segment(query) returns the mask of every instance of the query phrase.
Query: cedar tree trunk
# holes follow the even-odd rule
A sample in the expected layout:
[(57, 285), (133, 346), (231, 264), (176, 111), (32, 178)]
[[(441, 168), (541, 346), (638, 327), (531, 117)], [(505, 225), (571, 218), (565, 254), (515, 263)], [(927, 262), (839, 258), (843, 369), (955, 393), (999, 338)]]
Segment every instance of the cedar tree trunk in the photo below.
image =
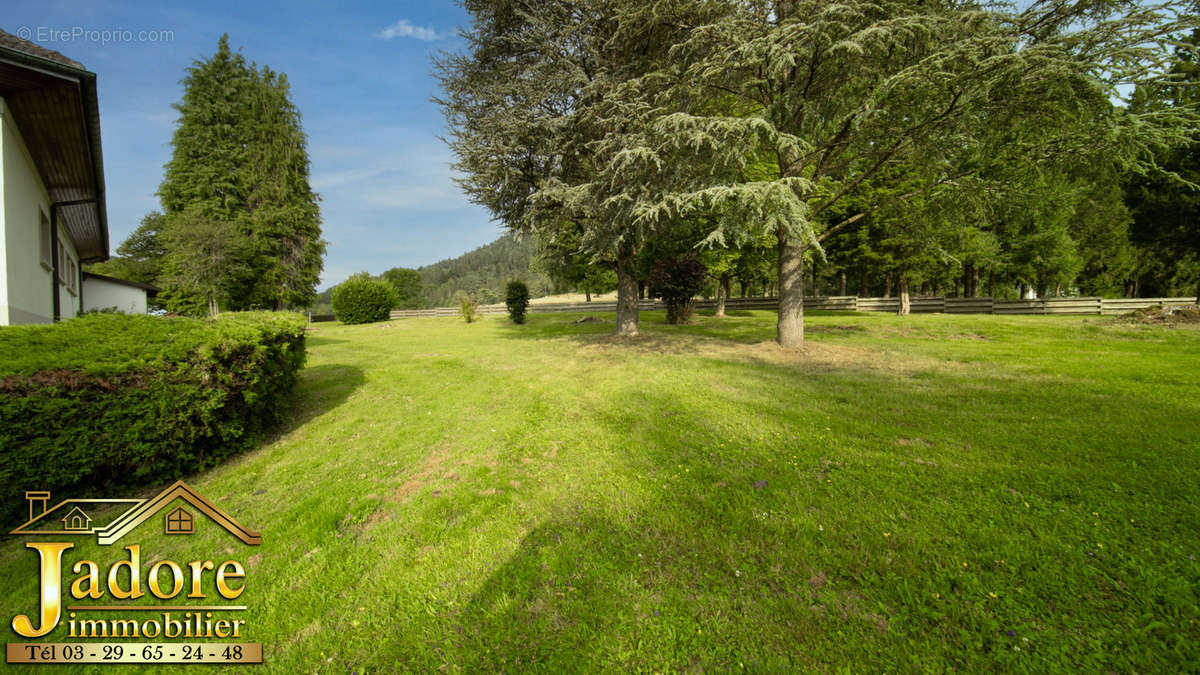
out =
[(777, 342), (781, 347), (792, 349), (804, 347), (804, 326), (803, 317), (804, 293), (803, 246), (786, 233), (780, 232), (778, 236), (779, 302), (777, 329)]
[(730, 286), (729, 274), (723, 274), (718, 281), (715, 317), (726, 317), (725, 310), (726, 300), (729, 294)]
[(622, 252), (618, 257), (616, 268), (617, 274), (617, 322), (615, 334), (619, 336), (638, 336), (638, 287), (634, 272), (635, 265), (633, 255), (629, 253)]

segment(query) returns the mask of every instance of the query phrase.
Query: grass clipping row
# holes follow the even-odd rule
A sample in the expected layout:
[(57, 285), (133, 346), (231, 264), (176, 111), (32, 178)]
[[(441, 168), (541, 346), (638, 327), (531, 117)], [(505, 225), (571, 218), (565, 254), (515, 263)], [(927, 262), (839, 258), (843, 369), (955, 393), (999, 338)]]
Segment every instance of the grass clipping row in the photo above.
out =
[(1117, 323), (1165, 326), (1192, 325), (1200, 325), (1200, 307), (1195, 305), (1187, 306), (1169, 306), (1157, 305), (1141, 309), (1117, 317)]

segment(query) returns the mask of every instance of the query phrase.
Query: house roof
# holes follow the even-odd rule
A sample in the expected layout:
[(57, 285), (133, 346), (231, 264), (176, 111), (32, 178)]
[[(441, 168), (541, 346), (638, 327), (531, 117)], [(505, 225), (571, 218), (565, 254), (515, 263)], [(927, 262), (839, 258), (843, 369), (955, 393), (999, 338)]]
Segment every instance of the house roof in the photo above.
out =
[(82, 272), (85, 279), (91, 278), (136, 288), (146, 290), (150, 296), (156, 295), (161, 289), (152, 285), (98, 274), (90, 272)]
[(60, 225), (71, 237), (83, 262), (99, 262), (109, 258), (109, 247), (96, 81), (96, 75), (77, 62), (59, 53), (0, 30), (0, 91), (56, 209)]
[(58, 52), (0, 30), (0, 46), (15, 50), (20, 51), (81, 70), (85, 69), (82, 64)]

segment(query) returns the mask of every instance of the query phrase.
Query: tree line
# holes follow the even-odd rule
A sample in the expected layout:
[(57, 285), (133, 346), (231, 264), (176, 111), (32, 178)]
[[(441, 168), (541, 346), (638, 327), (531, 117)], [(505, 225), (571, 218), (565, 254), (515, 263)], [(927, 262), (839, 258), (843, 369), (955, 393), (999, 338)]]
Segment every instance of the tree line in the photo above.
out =
[(967, 294), (1175, 292), (1198, 283), (1195, 215), (1195, 3), (1154, 6), (1104, 0), (1068, 4), (1037, 1), (1020, 8), (1000, 3), (784, 0), (638, 3), (625, 0), (481, 0), (466, 4), (473, 21), (464, 51), (442, 54), (436, 65), (463, 190), (508, 228), (534, 237), (545, 255), (575, 280), (603, 270), (617, 279), (619, 335), (637, 334), (637, 297), (661, 260), (700, 260), (724, 296), (735, 278), (775, 290), (781, 299), (776, 339), (786, 348), (803, 344), (803, 299), (813, 286), (901, 296), (902, 312), (913, 289)]

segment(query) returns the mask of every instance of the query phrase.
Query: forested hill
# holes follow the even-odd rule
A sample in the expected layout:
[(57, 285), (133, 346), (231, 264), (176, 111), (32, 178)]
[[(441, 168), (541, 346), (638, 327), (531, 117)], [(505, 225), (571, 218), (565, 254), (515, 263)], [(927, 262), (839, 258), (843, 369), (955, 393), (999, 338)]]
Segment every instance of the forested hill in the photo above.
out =
[(513, 279), (521, 279), (527, 283), (533, 298), (549, 294), (553, 286), (545, 273), (529, 269), (535, 253), (535, 244), (531, 236), (518, 240), (511, 234), (506, 234), (495, 241), (452, 259), (448, 259), (418, 268), (422, 284), (422, 296), (426, 306), (445, 306), (450, 304), (456, 292), (461, 290), (475, 294), (484, 303), (503, 301), (505, 283)]

